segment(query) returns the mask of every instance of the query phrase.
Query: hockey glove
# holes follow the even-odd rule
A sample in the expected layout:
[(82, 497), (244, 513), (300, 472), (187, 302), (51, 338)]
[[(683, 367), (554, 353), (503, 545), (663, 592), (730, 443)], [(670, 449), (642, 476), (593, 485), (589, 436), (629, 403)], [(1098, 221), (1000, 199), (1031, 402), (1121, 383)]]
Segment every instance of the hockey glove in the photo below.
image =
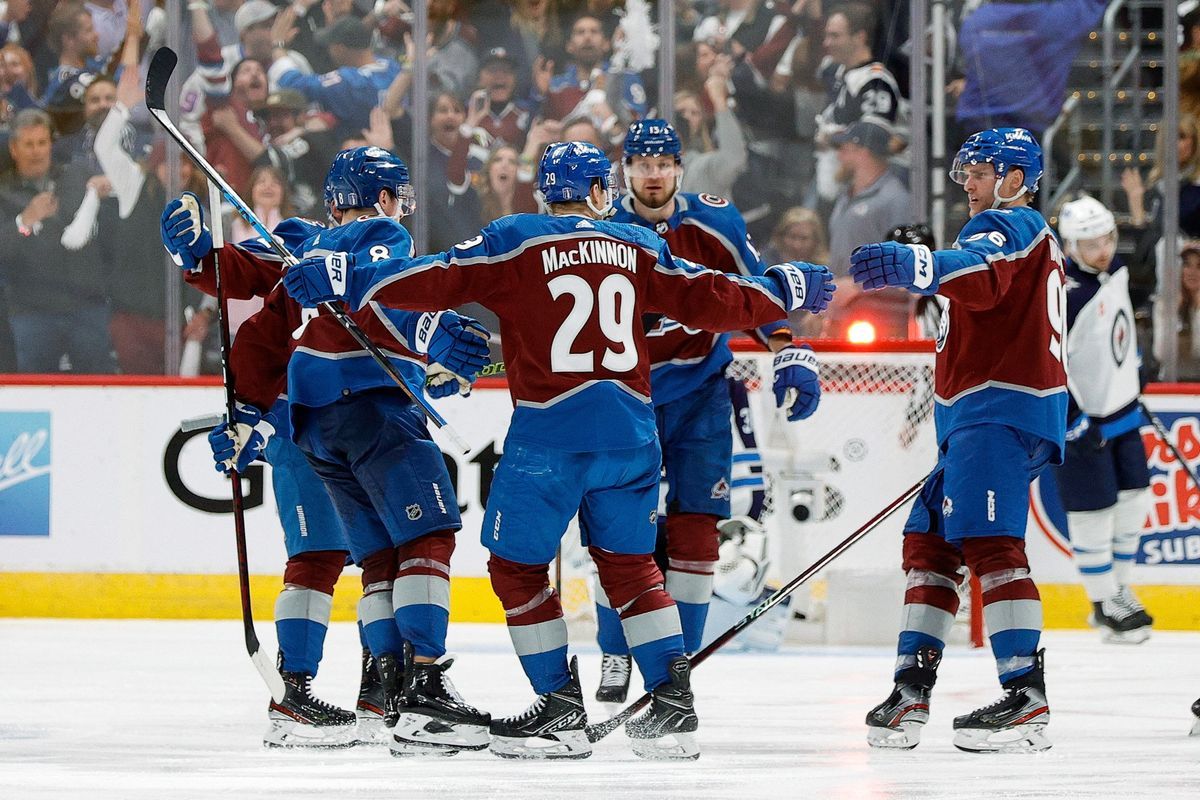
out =
[(176, 265), (187, 271), (195, 270), (201, 260), (211, 252), (213, 247), (211, 232), (205, 224), (203, 209), (196, 195), (190, 192), (184, 192), (181, 197), (173, 200), (166, 206), (160, 220), (160, 232), (163, 243)]
[(928, 247), (923, 245), (906, 245), (894, 242), (861, 245), (852, 252), (850, 274), (854, 281), (867, 289), (879, 289), (887, 287), (901, 287), (920, 294), (935, 294), (938, 286), (932, 253)]
[(766, 276), (773, 278), (777, 287), (776, 294), (782, 300), (787, 311), (807, 310), (815, 314), (824, 310), (831, 302), (835, 289), (833, 275), (827, 267), (798, 261), (794, 261), (768, 267), (765, 272)]
[(804, 345), (799, 347), (789, 346), (776, 353), (774, 360), (774, 376), (773, 389), (778, 407), (786, 409), (788, 421), (795, 421), (809, 417), (816, 409), (820, 399), (819, 365), (811, 347)]
[(471, 390), (472, 382), (446, 369), (435, 361), (428, 365), (425, 387), (427, 393), (431, 398), (439, 399), (459, 394), (463, 396), (469, 396)]
[(415, 339), (417, 352), (428, 355), (430, 362), (435, 362), (453, 374), (472, 383), (480, 370), (489, 364), (488, 331), (477, 321), (450, 311), (423, 314), (418, 321)]
[(208, 436), (217, 471), (227, 473), (232, 469), (242, 472), (256, 459), (262, 455), (268, 441), (275, 431), (270, 414), (265, 414), (255, 407), (247, 404), (235, 403), (234, 424), (225, 423), (213, 429)]
[(286, 291), (302, 307), (315, 307), (321, 303), (340, 300), (345, 297), (351, 272), (354, 267), (356, 259), (353, 253), (339, 252), (309, 257), (289, 267), (284, 273), (282, 278)]

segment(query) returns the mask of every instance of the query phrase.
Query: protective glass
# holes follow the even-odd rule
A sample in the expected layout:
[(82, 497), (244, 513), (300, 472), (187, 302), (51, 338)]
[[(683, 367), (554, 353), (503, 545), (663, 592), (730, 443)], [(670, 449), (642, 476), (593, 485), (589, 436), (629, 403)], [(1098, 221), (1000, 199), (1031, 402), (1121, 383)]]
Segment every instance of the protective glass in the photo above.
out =
[(981, 161), (971, 160), (963, 161), (956, 157), (949, 172), (950, 179), (956, 184), (961, 185), (965, 185), (969, 177), (968, 170), (969, 167), (986, 164), (991, 165), (990, 161)]
[(417, 207), (415, 197), (415, 192), (413, 186), (409, 184), (403, 184), (396, 187), (395, 191), (399, 207), (399, 217), (404, 217), (414, 213)]

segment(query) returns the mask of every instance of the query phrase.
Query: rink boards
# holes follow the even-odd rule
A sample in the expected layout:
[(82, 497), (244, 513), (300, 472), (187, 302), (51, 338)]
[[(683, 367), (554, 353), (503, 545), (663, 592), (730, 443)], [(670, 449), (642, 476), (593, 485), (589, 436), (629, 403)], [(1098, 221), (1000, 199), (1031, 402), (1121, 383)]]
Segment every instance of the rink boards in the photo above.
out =
[[(115, 379), (49, 383), (33, 378), (0, 385), (0, 616), (221, 619), (239, 615), (233, 533), (227, 483), (213, 470), (204, 433), (181, 434), (180, 420), (217, 412), (223, 406), (222, 391), (210, 380)], [(464, 523), (453, 560), (452, 618), (461, 621), (500, 621), (503, 616), (486, 580), (486, 553), (477, 538), (491, 473), (501, 452), (512, 405), (502, 381), (491, 381), (468, 397), (439, 401), (437, 406), (472, 446), (470, 454), (449, 461)], [(1154, 502), (1134, 577), (1141, 595), (1164, 628), (1200, 629), (1200, 492), (1155, 441), (1147, 425), (1147, 441), (1155, 469)], [(1046, 620), (1049, 627), (1081, 627), (1086, 608), (1053, 492), (1033, 490), (1028, 538), (1030, 559), (1046, 602)], [(285, 556), (266, 467), (254, 467), (244, 479), (249, 560), (257, 616), (269, 619)], [(773, 521), (777, 572), (786, 579), (854, 528), (855, 513), (823, 523), (795, 523), (785, 501)], [(1200, 459), (1200, 397), (1172, 388), (1149, 397), (1188, 459)], [(843, 501), (864, 520), (875, 513), (918, 476), (880, 470), (868, 481), (872, 460), (866, 457)], [(894, 569), (899, 560), (899, 517), (837, 562), (837, 568)], [(352, 619), (358, 575), (349, 567), (335, 596), (335, 618)], [(827, 394), (824, 404), (861, 419), (874, 413), (863, 398)], [(931, 444), (918, 437), (914, 450), (932, 455)]]

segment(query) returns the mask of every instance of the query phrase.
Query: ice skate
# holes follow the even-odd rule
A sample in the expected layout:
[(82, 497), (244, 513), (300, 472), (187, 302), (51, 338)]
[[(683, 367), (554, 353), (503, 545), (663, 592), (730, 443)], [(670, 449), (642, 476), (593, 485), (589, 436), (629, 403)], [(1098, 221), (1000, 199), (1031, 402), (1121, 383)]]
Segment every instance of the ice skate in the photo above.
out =
[(603, 703), (622, 704), (626, 702), (630, 682), (632, 667), (632, 659), (630, 655), (616, 655), (604, 653), (602, 658), (600, 683), (595, 696), (597, 701)]
[(1093, 603), (1092, 619), (1102, 632), (1104, 642), (1120, 644), (1140, 644), (1148, 639), (1151, 631), (1148, 614), (1143, 610), (1139, 611), (1125, 601), (1121, 592), (1111, 598)]
[(1192, 705), (1191, 709), (1195, 718), (1190, 735), (1193, 736), (1200, 736), (1200, 699), (1197, 699)]
[(866, 723), (868, 727), (867, 741), (871, 747), (889, 749), (913, 749), (919, 744), (922, 728), (929, 720), (929, 705), (932, 687), (936, 679), (936, 671), (941, 659), (941, 652), (933, 648), (921, 648), (916, 655), (917, 662), (914, 666), (904, 669), (899, 675), (893, 691), (885, 701), (868, 712)]
[(1036, 654), (1034, 669), (1011, 680), (1004, 684), (1005, 695), (996, 702), (954, 719), (954, 745), (962, 751), (977, 753), (1016, 752), (1037, 752), (1049, 749), (1052, 745), (1044, 732), (1050, 718), (1044, 683), (1044, 649)]
[(1135, 612), (1138, 618), (1144, 626), (1149, 627), (1153, 625), (1153, 617), (1149, 614), (1128, 585), (1122, 585), (1119, 590), (1118, 596), (1121, 603)]
[(268, 708), (269, 727), (263, 738), (264, 745), (270, 747), (303, 747), (326, 748), (346, 747), (355, 744), (355, 714), (325, 702), (313, 696), (311, 689), (311, 674), (296, 672), (280, 672), (286, 688), (283, 702), (271, 701)]
[(645, 759), (662, 760), (689, 760), (699, 758), (700, 752), (695, 733), (698, 728), (698, 718), (694, 709), (694, 696), (690, 686), (690, 663), (686, 657), (678, 657), (669, 664), (670, 681), (653, 689), (650, 709), (627, 723), (625, 729), (635, 755)]
[(499, 757), (518, 759), (582, 759), (591, 756), (592, 748), (585, 731), (587, 720), (578, 673), (577, 659), (573, 657), (570, 663), (570, 681), (560, 689), (539, 695), (525, 711), (513, 716), (491, 720), (492, 741), (490, 751)]
[(386, 705), (384, 687), (377, 668), (376, 661), (369, 650), (364, 649), (362, 655), (362, 668), (359, 693), (356, 708), (357, 725), (356, 736), (360, 743), (369, 744), (386, 744), (389, 736), (384, 724)]
[(443, 656), (433, 663), (418, 663), (413, 660), (410, 646), (405, 644), (404, 690), (398, 710), (398, 717), (392, 729), (391, 753), (395, 756), (416, 755), (452, 755), (464, 750), (480, 750), (488, 747), (490, 715), (468, 705), (458, 693), (446, 673), (453, 663), (453, 657)]

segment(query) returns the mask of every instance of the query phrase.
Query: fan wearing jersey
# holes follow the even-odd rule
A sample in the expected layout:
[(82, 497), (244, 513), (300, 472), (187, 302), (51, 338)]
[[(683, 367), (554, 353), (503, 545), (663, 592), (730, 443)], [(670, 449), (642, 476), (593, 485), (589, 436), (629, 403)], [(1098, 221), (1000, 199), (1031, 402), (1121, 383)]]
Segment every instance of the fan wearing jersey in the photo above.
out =
[[(489, 718), (460, 699), (446, 672), (453, 661), (445, 656), (449, 601), (449, 564), (460, 522), (456, 496), (441, 453), (428, 434), (423, 413), (326, 310), (294, 303), (279, 283), (267, 296), (262, 310), (240, 327), (229, 361), (243, 423), (218, 429), (210, 438), (218, 465), (243, 467), (261, 451), (271, 432), (264, 411), (286, 390), (292, 438), (322, 481), (347, 532), (352, 559), (363, 568), (364, 596), (359, 607), (364, 633), (385, 689), (385, 725), (391, 729), (390, 746), (393, 754), (444, 754), (487, 747)], [(292, 251), (300, 258), (340, 251), (365, 260), (412, 256), (413, 241), (398, 219), (412, 210), (412, 190), (404, 162), (379, 147), (357, 147), (337, 154), (326, 182), (333, 227), (316, 231)], [(449, 312), (419, 314), (386, 310), (372, 302), (352, 316), (360, 327), (383, 351), (414, 393), (423, 390), (426, 357), (468, 383), (487, 362), (486, 331), (472, 320)], [(253, 253), (235, 246), (221, 251), (223, 265), (257, 258)]]
[(661, 460), (651, 394), (648, 340), (640, 322), (644, 313), (666, 313), (686, 325), (714, 331), (742, 329), (779, 320), (795, 309), (822, 310), (833, 295), (832, 275), (826, 267), (795, 263), (773, 266), (762, 276), (745, 277), (704, 269), (674, 256), (661, 238), (646, 228), (608, 221), (614, 203), (609, 159), (596, 147), (582, 141), (549, 144), (539, 166), (539, 186), (550, 215), (510, 215), (488, 225), (480, 234), (446, 252), (410, 260), (358, 261), (348, 273), (339, 270), (338, 255), (305, 261), (285, 274), (284, 285), (302, 303), (344, 296), (353, 309), (371, 303), (415, 309), (479, 302), (498, 315), (514, 411), (485, 512), (481, 540), (490, 553), (489, 570), (516, 652), (538, 699), (526, 712), (492, 722), (493, 753), (513, 758), (583, 758), (591, 753), (577, 668), (567, 655), (567, 630), (558, 596), (549, 584), (549, 566), (570, 520), (578, 513), (585, 542), (653, 700), (648, 710), (625, 725), (635, 753), (646, 758), (696, 758), (700, 753), (694, 735), (698, 726), (679, 615), (653, 557)]
[(918, 743), (937, 669), (956, 611), (963, 564), (979, 577), (986, 623), (1004, 697), (954, 721), (954, 745), (969, 752), (1034, 751), (1051, 747), (1044, 731), (1049, 719), (1040, 636), (1042, 621), (1040, 595), (1030, 575), (1024, 540), (1030, 482), (1049, 464), (1062, 464), (1066, 414), (1064, 267), (1060, 246), (1041, 215), (1030, 204), (1042, 172), (1041, 148), (1025, 128), (1000, 128), (971, 135), (958, 151), (949, 177), (964, 187), (971, 217), (951, 250), (932, 251), (925, 245), (890, 242), (860, 246), (852, 255), (851, 276), (868, 290), (897, 285), (920, 295), (938, 295), (949, 302), (941, 318), (936, 345), (934, 416), (939, 445), (938, 461), (905, 525), (902, 563), (908, 579), (893, 693), (867, 715), (868, 741), (874, 747), (911, 748)]
[[(666, 588), (678, 606), (687, 652), (699, 651), (712, 594), (714, 570), (719, 559), (718, 523), (730, 517), (733, 397), (746, 406), (744, 385), (724, 376), (733, 358), (727, 335), (688, 327), (667, 316), (648, 317), (647, 347), (651, 366), (651, 392), (667, 481), (665, 528)], [(625, 138), (623, 171), (626, 191), (612, 219), (652, 230), (665, 240), (674, 255), (717, 270), (747, 276), (764, 274), (766, 266), (751, 243), (739, 211), (727, 200), (711, 195), (679, 192), (683, 175), (681, 138), (665, 119), (648, 119), (632, 123)], [(776, 400), (792, 420), (804, 419), (815, 411), (820, 395), (817, 361), (811, 349), (795, 347), (786, 316), (748, 332), (775, 354)], [(601, 588), (597, 593), (598, 642), (603, 654), (598, 701), (624, 703), (629, 685), (630, 656), (617, 613)], [(737, 422), (749, 428), (749, 440), (753, 444), (753, 429), (747, 412)]]
[(1086, 195), (1061, 207), (1058, 230), (1067, 256), (1067, 337), (1069, 405), (1065, 462), (1054, 473), (1067, 516), (1071, 542), (1080, 576), (1093, 608), (1092, 620), (1103, 630), (1105, 642), (1140, 643), (1148, 639), (1152, 620), (1128, 586), (1149, 506), (1149, 471), (1140, 431), (1143, 419), (1140, 403), (1139, 360), (1133, 309), (1128, 287), (1129, 271), (1116, 255), (1117, 231), (1113, 213), (1097, 200)]
[[(269, 746), (335, 746), (352, 742), (356, 715), (312, 696), (311, 682), (318, 672), (331, 613), (333, 590), (346, 562), (349, 548), (342, 525), (321, 482), (291, 439), (286, 427), (287, 403), (282, 397), (272, 405), (269, 416), (276, 420), (276, 430), (263, 449), (263, 458), (272, 466), (271, 478), (287, 554), (282, 587), (273, 611), (279, 648), (278, 665), (287, 689), (283, 701), (268, 704), (269, 726), (263, 742)], [(211, 255), (213, 243), (198, 199), (190, 203), (175, 198), (163, 211), (161, 229), (164, 245), (183, 269), (184, 280), (199, 290), (215, 297), (215, 272)], [(227, 298), (238, 299), (265, 297), (278, 282), (283, 266), (281, 258), (263, 241), (253, 239), (236, 246), (254, 254), (257, 258), (222, 262), (222, 289)], [(357, 715), (359, 738), (371, 740), (383, 718), (382, 688), (364, 639)], [(282, 221), (273, 232), (290, 251), (324, 227), (308, 220), (292, 218)]]

